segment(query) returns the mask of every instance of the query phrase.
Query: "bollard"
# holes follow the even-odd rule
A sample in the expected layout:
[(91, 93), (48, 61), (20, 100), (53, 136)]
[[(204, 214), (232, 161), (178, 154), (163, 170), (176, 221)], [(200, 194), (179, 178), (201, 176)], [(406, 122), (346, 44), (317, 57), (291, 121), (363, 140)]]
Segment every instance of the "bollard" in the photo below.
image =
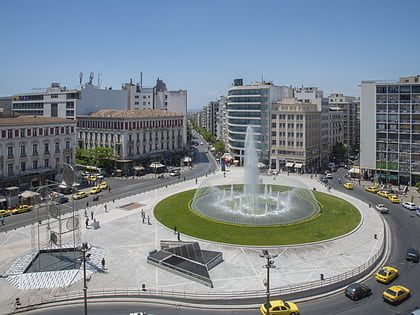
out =
[(145, 284), (142, 284), (142, 291), (146, 291), (146, 287)]
[(323, 280), (324, 280), (324, 274), (320, 274), (320, 279)]

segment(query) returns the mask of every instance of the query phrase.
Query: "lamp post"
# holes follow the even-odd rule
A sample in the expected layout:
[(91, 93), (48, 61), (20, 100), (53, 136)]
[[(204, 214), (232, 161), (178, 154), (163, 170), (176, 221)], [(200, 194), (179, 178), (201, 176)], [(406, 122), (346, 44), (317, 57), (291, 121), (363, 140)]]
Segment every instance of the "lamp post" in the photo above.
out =
[(260, 257), (264, 258), (267, 260), (267, 264), (264, 266), (267, 270), (267, 277), (265, 285), (266, 287), (266, 295), (267, 313), (265, 314), (269, 315), (270, 313), (270, 288), (269, 284), (270, 278), (269, 279), (270, 274), (269, 272), (271, 268), (276, 268), (272, 259), (276, 258), (278, 256), (277, 254), (271, 255), (269, 254), (267, 250), (262, 250), (263, 254), (260, 255)]
[(84, 285), (83, 289), (84, 297), (84, 314), (86, 315), (88, 314), (87, 307), (87, 287), (86, 268), (86, 253), (88, 249), (88, 247), (87, 243), (83, 243), (81, 249), (81, 250), (83, 254), (83, 273)]

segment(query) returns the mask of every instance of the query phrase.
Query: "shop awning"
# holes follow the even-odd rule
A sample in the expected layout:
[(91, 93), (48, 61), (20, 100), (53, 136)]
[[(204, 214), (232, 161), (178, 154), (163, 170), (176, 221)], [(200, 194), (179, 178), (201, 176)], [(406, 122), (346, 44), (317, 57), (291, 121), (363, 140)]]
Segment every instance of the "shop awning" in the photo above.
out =
[(39, 195), (38, 193), (30, 191), (25, 191), (21, 194), (22, 198), (30, 198), (36, 196), (34, 195)]
[(297, 168), (302, 168), (303, 164), (299, 163), (296, 163), (294, 167)]
[(288, 164), (287, 162), (285, 166), (288, 167), (293, 167), (294, 165), (294, 163), (288, 162)]

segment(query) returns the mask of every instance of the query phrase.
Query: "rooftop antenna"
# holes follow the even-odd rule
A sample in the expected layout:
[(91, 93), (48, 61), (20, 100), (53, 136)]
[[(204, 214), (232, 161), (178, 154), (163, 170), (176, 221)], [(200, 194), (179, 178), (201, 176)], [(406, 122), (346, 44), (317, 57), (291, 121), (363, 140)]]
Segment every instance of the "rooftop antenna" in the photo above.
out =
[(79, 74), (79, 84), (81, 85), (82, 84), (83, 74), (81, 71)]
[(101, 85), (101, 73), (102, 72), (98, 71), (98, 85), (99, 89)]
[(140, 72), (140, 88), (142, 88), (142, 72)]

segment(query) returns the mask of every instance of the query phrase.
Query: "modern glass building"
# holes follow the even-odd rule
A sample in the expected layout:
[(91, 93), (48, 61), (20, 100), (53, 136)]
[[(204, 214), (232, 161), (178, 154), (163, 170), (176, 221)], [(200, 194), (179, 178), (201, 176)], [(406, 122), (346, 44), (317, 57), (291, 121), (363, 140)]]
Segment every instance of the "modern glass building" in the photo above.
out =
[(270, 82), (259, 82), (249, 85), (243, 86), (243, 79), (235, 79), (233, 87), (228, 90), (228, 94), (226, 106), (227, 134), (227, 146), (233, 158), (239, 165), (243, 165), (244, 156), (245, 138), (247, 126), (251, 126), (254, 131), (254, 138), (256, 142), (256, 149), (259, 157), (259, 161), (269, 166), (270, 156), (270, 145), (271, 141), (270, 130), (271, 117), (270, 113), (272, 104), (286, 97), (291, 97), (293, 94), (293, 89), (285, 86), (276, 86)]
[(372, 81), (361, 81), (361, 101), (360, 124), (361, 130), (360, 139), (360, 166), (365, 173), (381, 182), (397, 185), (413, 185), (420, 180), (420, 76), (401, 78), (398, 82)]

